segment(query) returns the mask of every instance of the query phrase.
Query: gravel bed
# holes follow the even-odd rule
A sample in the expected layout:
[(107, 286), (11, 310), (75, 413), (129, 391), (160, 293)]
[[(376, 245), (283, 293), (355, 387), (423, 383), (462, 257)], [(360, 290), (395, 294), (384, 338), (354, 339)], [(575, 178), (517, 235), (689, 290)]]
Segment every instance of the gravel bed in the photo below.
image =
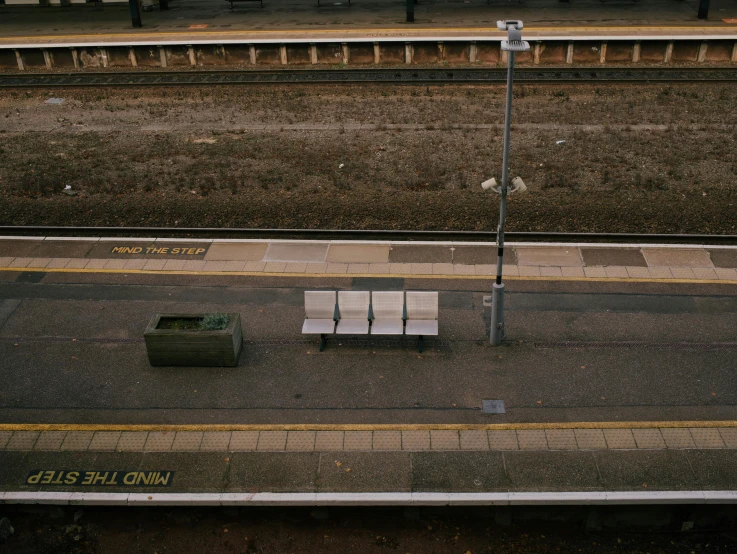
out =
[[(485, 230), (496, 228), (498, 198), (481, 190), (480, 181), (500, 174), (505, 87), (496, 85), (439, 86), (275, 86), (171, 88), (16, 90), (0, 93), (0, 225), (207, 226), (297, 228)], [(526, 231), (736, 233), (737, 127), (733, 119), (737, 86), (703, 85), (528, 85), (515, 87), (511, 168), (527, 182), (530, 193), (511, 198), (508, 230)], [(65, 99), (61, 105), (44, 104), (50, 95)]]

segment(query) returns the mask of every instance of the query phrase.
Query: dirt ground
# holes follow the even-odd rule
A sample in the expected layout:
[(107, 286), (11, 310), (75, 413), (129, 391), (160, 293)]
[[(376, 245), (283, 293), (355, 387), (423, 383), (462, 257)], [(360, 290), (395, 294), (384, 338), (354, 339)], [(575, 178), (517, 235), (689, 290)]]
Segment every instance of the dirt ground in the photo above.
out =
[[(256, 86), (238, 87), (0, 90), (0, 225), (211, 226), (281, 228), (492, 230), (497, 226), (498, 198), (481, 190), (480, 182), (501, 173), (504, 85), (397, 86)], [(651, 85), (517, 85), (515, 91), (510, 174), (523, 176), (530, 193), (512, 198), (508, 214), (508, 230), (737, 234), (737, 126), (734, 121), (737, 87), (728, 84)], [(59, 105), (44, 104), (51, 95), (65, 100)], [(69, 185), (74, 196), (62, 192)]]
[[(0, 551), (16, 554), (173, 554), (226, 553), (263, 554), (366, 553), (457, 554), (520, 554), (585, 553), (600, 554), (731, 553), (737, 549), (737, 539), (727, 528), (696, 532), (627, 530), (584, 531), (580, 523), (558, 521), (548, 508), (548, 522), (522, 521), (504, 527), (495, 523), (493, 514), (480, 508), (408, 513), (396, 508), (375, 509), (223, 509), (219, 508), (179, 509), (84, 508), (66, 509), (40, 507), (34, 511), (9, 513), (17, 532)], [(664, 514), (650, 513), (648, 517), (663, 520)]]

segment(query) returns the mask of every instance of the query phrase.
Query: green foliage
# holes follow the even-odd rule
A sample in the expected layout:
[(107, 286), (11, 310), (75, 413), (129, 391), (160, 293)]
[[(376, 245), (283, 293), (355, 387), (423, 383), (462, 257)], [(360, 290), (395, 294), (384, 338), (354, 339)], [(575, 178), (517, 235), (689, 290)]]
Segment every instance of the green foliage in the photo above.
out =
[(227, 314), (216, 313), (206, 315), (202, 320), (199, 325), (200, 330), (222, 330), (226, 328), (229, 322), (229, 318)]

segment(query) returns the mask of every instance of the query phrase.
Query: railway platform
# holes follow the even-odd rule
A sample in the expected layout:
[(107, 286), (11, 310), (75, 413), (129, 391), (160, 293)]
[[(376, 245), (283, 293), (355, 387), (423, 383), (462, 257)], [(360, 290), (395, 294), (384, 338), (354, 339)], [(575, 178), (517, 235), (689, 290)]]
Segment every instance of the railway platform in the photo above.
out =
[[(3, 238), (0, 242), (0, 382), (0, 502), (77, 504), (440, 505), (731, 503), (737, 498), (737, 389), (734, 385), (737, 248), (685, 245), (513, 245), (507, 269), (507, 340), (500, 349), (487, 346), (492, 245), (322, 242), (92, 239)], [(350, 337), (330, 340), (321, 354), (314, 338), (302, 336), (303, 291), (316, 288), (366, 290), (439, 290), (441, 334), (419, 355), (412, 340)], [(244, 327), (244, 348), (238, 368), (169, 368), (148, 366), (142, 332), (154, 312), (239, 311)]]
[(315, 3), (298, 0), (258, 8), (254, 2), (239, 3), (233, 11), (226, 2), (177, 0), (164, 11), (143, 12), (144, 27), (132, 29), (125, 4), (101, 4), (53, 8), (10, 5), (0, 6), (3, 23), (0, 29), (0, 68), (21, 70), (182, 67), (194, 66), (424, 64), (503, 64), (505, 55), (498, 50), (503, 34), (496, 31), (495, 20), (515, 17), (525, 21), (525, 38), (533, 44), (532, 52), (518, 56), (518, 63), (549, 64), (737, 62), (737, 7), (732, 0), (713, 0), (708, 19), (698, 19), (699, 2), (658, 1), (611, 5), (595, 0), (562, 3), (545, 0), (530, 0), (522, 4), (488, 4), (477, 0), (460, 3), (420, 2), (415, 8), (415, 22), (404, 22), (404, 3), (356, 2), (349, 7), (338, 1), (318, 8)]
[[(460, 279), (483, 280), (491, 278), (496, 272), (496, 248), (494, 243), (465, 242), (313, 241), (227, 239), (189, 239), (102, 237), (8, 237), (0, 237), (0, 271), (59, 272), (100, 272), (130, 274), (188, 274), (313, 277), (377, 277), (446, 278), (452, 276)], [(656, 244), (507, 243), (504, 276), (510, 279), (623, 279), (653, 281), (670, 281), (737, 282), (737, 247), (723, 246)]]

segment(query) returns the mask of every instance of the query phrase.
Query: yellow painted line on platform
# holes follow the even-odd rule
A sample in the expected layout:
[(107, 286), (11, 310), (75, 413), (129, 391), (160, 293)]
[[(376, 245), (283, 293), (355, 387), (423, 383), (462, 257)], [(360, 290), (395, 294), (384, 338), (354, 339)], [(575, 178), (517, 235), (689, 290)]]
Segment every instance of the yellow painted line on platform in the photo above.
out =
[[(451, 27), (417, 28), (378, 28), (348, 29), (318, 29), (252, 30), (245, 29), (241, 30), (206, 31), (197, 29), (193, 32), (177, 31), (160, 31), (153, 33), (134, 33), (130, 32), (110, 33), (39, 35), (3, 37), (2, 41), (58, 39), (98, 39), (104, 37), (132, 37), (142, 39), (149, 37), (172, 36), (183, 35), (189, 38), (213, 36), (258, 35), (275, 35), (279, 36), (297, 34), (313, 36), (322, 34), (367, 35), (374, 35), (380, 33), (397, 33), (407, 37), (409, 34), (463, 32), (469, 33), (490, 32), (503, 39), (504, 34), (493, 27)], [(567, 33), (585, 34), (591, 32), (609, 32), (616, 31), (625, 33), (629, 32), (686, 30), (699, 31), (735, 30), (726, 24), (713, 26), (686, 26), (682, 25), (640, 26), (552, 27), (526, 25), (527, 32), (550, 32), (563, 35)]]
[[(204, 276), (237, 276), (260, 277), (315, 278), (391, 278), (434, 280), (493, 280), (496, 276), (490, 275), (445, 275), (423, 274), (387, 274), (365, 273), (307, 273), (261, 272), (209, 271), (120, 269), (32, 268), (0, 267), (0, 271), (15, 272), (74, 273), (104, 274), (177, 275)], [(503, 278), (508, 281), (544, 281), (632, 283), (707, 284), (737, 285), (737, 280), (689, 279), (665, 278), (661, 279), (651, 278), (587, 277), (537, 276), (516, 276), (510, 275)]]
[(0, 424), (0, 431), (140, 431), (144, 432), (157, 431), (332, 431), (378, 431), (453, 430), (457, 431), (470, 430), (537, 430), (570, 429), (619, 429), (684, 428), (737, 428), (737, 420), (724, 420), (722, 421), (645, 421), (519, 423), (479, 424), (304, 424)]

